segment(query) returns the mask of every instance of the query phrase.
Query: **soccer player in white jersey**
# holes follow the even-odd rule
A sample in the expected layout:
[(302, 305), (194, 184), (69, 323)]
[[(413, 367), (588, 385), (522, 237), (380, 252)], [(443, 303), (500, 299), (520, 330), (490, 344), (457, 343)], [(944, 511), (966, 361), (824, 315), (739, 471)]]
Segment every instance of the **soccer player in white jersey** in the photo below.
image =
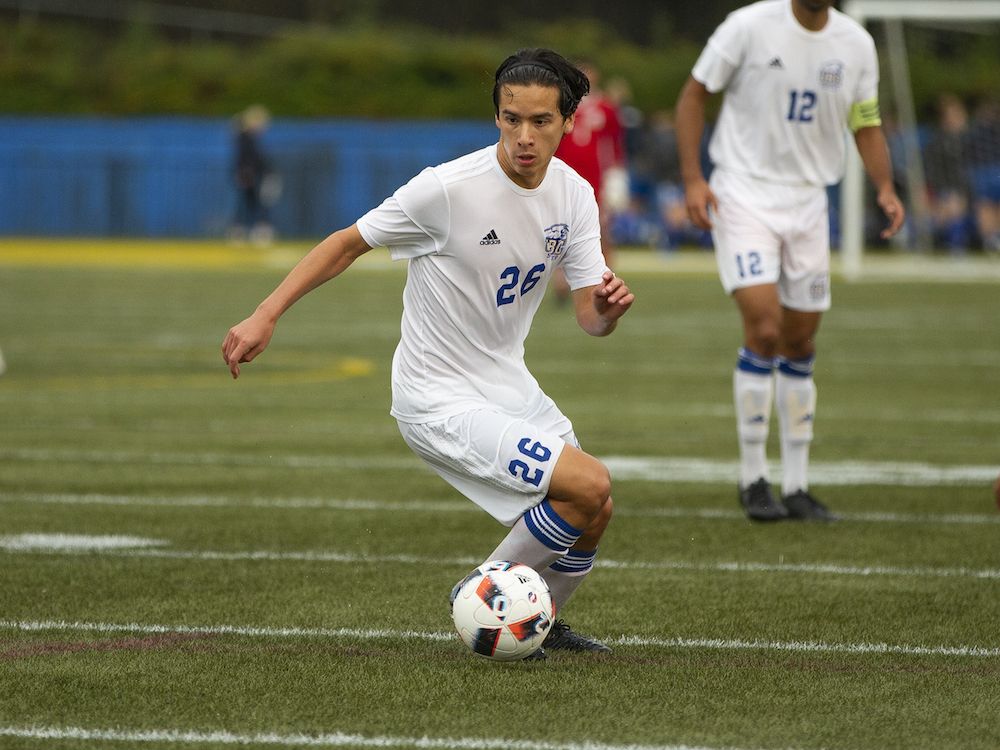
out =
[[(448, 163), (424, 170), (354, 225), (330, 235), (307, 254), (250, 317), (230, 329), (221, 348), (233, 378), (268, 345), (279, 316), (306, 293), (338, 275), (372, 247), (387, 246), (393, 258), (408, 260), (401, 338), (392, 361), (392, 412), (408, 445), (439, 475), (511, 530), (487, 559), (517, 560), (539, 571), (550, 587), (558, 613), (593, 566), (599, 541), (612, 515), (609, 472), (602, 463), (580, 449), (571, 424), (528, 371), (524, 361), (524, 341), (555, 267), (563, 269), (570, 284), (577, 323), (591, 336), (608, 336), (633, 303), (635, 295), (606, 265), (602, 254), (597, 206), (591, 186), (553, 155), (562, 137), (573, 129), (575, 108), (590, 86), (582, 72), (551, 50), (531, 49), (510, 56), (496, 71), (493, 95), (499, 142)], [(542, 648), (609, 652), (607, 645), (573, 632), (561, 618), (551, 628)]]
[[(810, 493), (807, 472), (816, 401), (814, 380), (815, 339), (822, 313), (830, 307), (828, 206), (825, 188), (842, 179), (848, 134), (852, 135), (888, 223), (881, 236), (896, 234), (904, 220), (904, 209), (894, 189), (889, 158), (878, 110), (878, 63), (873, 39), (861, 26), (832, 7), (834, 0), (762, 0), (731, 13), (709, 39), (680, 95), (676, 109), (678, 146), (689, 216), (696, 225), (712, 231), (721, 283), (735, 301), (743, 320), (743, 341), (733, 379), (740, 451), (739, 498), (749, 518), (757, 520), (800, 519), (832, 520), (836, 517)], [(765, 450), (773, 400), (778, 415), (782, 464), (781, 499), (776, 499), (770, 488)], [(723, 104), (708, 150), (714, 169), (707, 183), (699, 160), (707, 100), (724, 90)]]

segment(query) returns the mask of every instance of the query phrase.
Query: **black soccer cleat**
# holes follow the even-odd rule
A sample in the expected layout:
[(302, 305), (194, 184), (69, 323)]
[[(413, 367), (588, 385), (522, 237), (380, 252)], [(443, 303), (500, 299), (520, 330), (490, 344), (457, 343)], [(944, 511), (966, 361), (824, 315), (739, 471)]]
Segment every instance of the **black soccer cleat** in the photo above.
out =
[(782, 498), (782, 502), (787, 510), (789, 518), (795, 520), (835, 521), (840, 519), (823, 504), (814, 498), (809, 492), (800, 489), (793, 493)]
[(744, 488), (739, 488), (739, 500), (748, 518), (759, 521), (769, 521), (782, 520), (789, 517), (789, 511), (783, 504), (774, 498), (769, 483), (762, 477), (755, 482)]
[(561, 619), (556, 619), (553, 623), (543, 642), (543, 648), (555, 650), (564, 650), (576, 652), (611, 653), (611, 648), (597, 640), (576, 633)]

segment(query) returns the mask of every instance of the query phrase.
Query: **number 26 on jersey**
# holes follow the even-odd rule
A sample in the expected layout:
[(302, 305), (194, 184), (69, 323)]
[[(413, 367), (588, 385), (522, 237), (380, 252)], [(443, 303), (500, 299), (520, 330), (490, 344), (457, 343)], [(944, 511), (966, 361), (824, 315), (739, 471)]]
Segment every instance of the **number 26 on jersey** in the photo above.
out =
[[(529, 465), (525, 460), (515, 459), (509, 462), (508, 471), (511, 475), (524, 481), (536, 487), (540, 486), (546, 467)], [(518, 450), (521, 455), (537, 464), (544, 464), (550, 460), (552, 454), (551, 449), (528, 437), (523, 437), (518, 444)]]
[(521, 269), (516, 266), (508, 266), (500, 275), (501, 285), (498, 289), (496, 295), (497, 307), (513, 303), (519, 294), (523, 296), (532, 290), (539, 282), (546, 267), (543, 262), (530, 268), (521, 280)]

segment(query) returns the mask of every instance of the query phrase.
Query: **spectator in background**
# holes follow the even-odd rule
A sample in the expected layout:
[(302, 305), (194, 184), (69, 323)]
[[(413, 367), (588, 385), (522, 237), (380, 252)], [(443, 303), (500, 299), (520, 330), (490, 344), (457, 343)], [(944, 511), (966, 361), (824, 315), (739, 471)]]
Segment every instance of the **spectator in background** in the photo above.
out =
[(969, 178), (969, 140), (968, 113), (962, 100), (953, 94), (943, 94), (937, 102), (937, 124), (924, 151), (924, 159), (929, 207), (933, 228), (935, 244), (941, 244), (955, 254), (964, 253), (971, 245), (973, 227), (971, 219), (971, 186)]
[(650, 116), (646, 134), (645, 158), (655, 186), (655, 207), (659, 223), (665, 235), (665, 246), (674, 248), (686, 242), (704, 243), (703, 232), (692, 225), (687, 210), (680, 170), (673, 110), (667, 109), (655, 112)]
[(249, 238), (254, 244), (267, 245), (272, 242), (274, 234), (269, 215), (269, 207), (274, 201), (273, 189), (275, 185), (270, 164), (262, 148), (261, 137), (270, 124), (270, 114), (264, 107), (254, 104), (236, 117), (235, 156), (233, 168), (234, 183), (237, 191), (237, 203), (234, 222), (229, 236), (239, 241)]
[[(603, 250), (608, 267), (615, 267), (614, 248), (609, 228), (613, 208), (622, 206), (628, 199), (627, 175), (625, 171), (625, 132), (620, 113), (615, 103), (600, 87), (600, 72), (591, 62), (580, 62), (577, 67), (584, 72), (590, 82), (590, 93), (583, 98), (577, 109), (573, 129), (562, 140), (555, 155), (571, 167), (593, 187), (599, 208)], [(569, 287), (560, 271), (553, 276), (553, 287), (558, 300), (565, 302), (569, 297)]]
[(610, 242), (625, 244), (647, 244), (651, 240), (643, 230), (642, 201), (636, 194), (636, 186), (631, 168), (634, 163), (634, 157), (641, 144), (644, 116), (641, 110), (633, 104), (632, 88), (624, 77), (615, 77), (608, 80), (605, 90), (606, 95), (617, 111), (622, 129), (621, 139), (623, 154), (621, 166), (612, 168), (605, 176), (602, 188), (603, 201), (610, 216), (607, 222)]
[[(881, 113), (882, 119), (882, 128), (888, 149), (893, 175), (893, 184), (900, 200), (905, 204), (911, 203), (908, 184), (905, 176), (910, 166), (910, 156), (907, 141), (895, 112), (890, 109), (883, 109)], [(877, 196), (873, 196), (870, 203), (865, 210), (865, 225), (864, 232), (865, 242), (872, 247), (886, 247), (890, 245), (911, 250), (915, 247), (917, 235), (913, 228), (912, 217), (908, 214), (899, 232), (891, 237), (887, 238), (881, 236), (884, 226), (877, 201)], [(831, 242), (837, 247), (840, 243), (840, 219), (839, 214), (840, 184), (827, 187), (831, 205)]]
[(976, 223), (984, 248), (987, 252), (1000, 253), (1000, 99), (991, 98), (986, 100), (977, 108), (970, 132), (970, 161), (974, 166), (973, 183)]
[(633, 102), (633, 95), (631, 86), (625, 78), (619, 76), (609, 79), (605, 88), (605, 92), (608, 99), (617, 112), (622, 131), (621, 140), (623, 152), (622, 165), (622, 172), (626, 166), (631, 166), (633, 157), (641, 146), (644, 123), (644, 114)]

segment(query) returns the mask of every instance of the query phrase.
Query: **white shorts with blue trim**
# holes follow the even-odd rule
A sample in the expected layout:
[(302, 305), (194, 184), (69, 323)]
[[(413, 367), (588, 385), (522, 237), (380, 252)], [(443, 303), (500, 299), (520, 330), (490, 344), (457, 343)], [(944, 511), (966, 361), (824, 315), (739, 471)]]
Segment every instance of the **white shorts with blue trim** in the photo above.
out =
[(425, 423), (398, 422), (402, 436), (411, 449), (446, 481), (505, 526), (512, 526), (527, 511), (546, 497), (554, 468), (566, 444), (579, 447), (570, 422), (550, 401), (550, 407), (528, 420), (515, 418), (490, 409), (480, 409), (456, 415), (440, 421)]
[(781, 305), (791, 309), (810, 312), (828, 310), (831, 304), (829, 214), (826, 190), (821, 187), (784, 185), (762, 181), (717, 168), (712, 174), (710, 184), (718, 202), (718, 210), (712, 212), (713, 229), (712, 233), (720, 279), (726, 292), (761, 284), (777, 284)]

